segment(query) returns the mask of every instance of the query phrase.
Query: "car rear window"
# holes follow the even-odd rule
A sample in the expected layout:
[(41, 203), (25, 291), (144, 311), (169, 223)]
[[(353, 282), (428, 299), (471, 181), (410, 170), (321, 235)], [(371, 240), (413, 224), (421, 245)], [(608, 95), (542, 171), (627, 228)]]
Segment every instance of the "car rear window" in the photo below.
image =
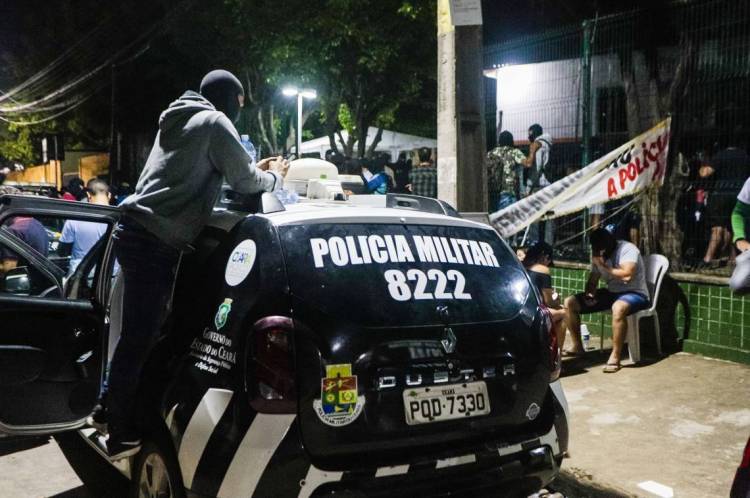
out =
[(510, 319), (516, 315), (529, 294), (528, 280), (516, 259), (494, 231), (478, 228), (449, 226), (411, 225), (316, 224), (280, 227), (291, 292), (296, 297), (328, 314), (369, 326), (395, 326), (438, 325), (446, 318), (435, 310), (443, 306), (448, 306), (451, 323), (467, 323)]

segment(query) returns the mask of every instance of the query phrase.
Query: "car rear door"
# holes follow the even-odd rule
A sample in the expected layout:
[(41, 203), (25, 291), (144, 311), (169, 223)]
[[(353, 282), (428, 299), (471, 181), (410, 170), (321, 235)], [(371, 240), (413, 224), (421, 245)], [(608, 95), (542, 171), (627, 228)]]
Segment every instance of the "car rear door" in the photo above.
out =
[[(118, 218), (118, 209), (107, 206), (56, 200), (33, 196), (2, 196), (0, 200), (0, 261), (6, 271), (0, 273), (0, 433), (23, 435), (49, 434), (79, 427), (92, 409), (97, 397), (105, 358), (103, 354), (107, 339), (106, 306), (113, 276), (114, 259), (111, 247), (111, 232)], [(61, 234), (67, 231), (73, 220), (97, 227), (101, 234), (94, 245), (74, 265), (64, 251)], [(32, 227), (37, 235), (46, 234), (47, 250), (42, 252), (24, 237), (23, 227)]]

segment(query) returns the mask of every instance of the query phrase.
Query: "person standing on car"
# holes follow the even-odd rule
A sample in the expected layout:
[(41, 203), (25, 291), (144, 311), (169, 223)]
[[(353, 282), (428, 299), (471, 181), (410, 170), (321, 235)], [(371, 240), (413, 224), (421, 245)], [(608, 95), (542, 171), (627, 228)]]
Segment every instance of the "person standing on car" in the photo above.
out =
[[(566, 312), (566, 323), (570, 330), (573, 347), (570, 351), (563, 351), (563, 356), (578, 356), (584, 353), (580, 330), (581, 314), (593, 313), (611, 309), (613, 337), (612, 351), (604, 369), (605, 374), (620, 371), (620, 358), (627, 332), (627, 316), (650, 306), (649, 293), (646, 282), (644, 262), (637, 247), (631, 243), (623, 240), (617, 240), (607, 229), (601, 228), (592, 232), (590, 238), (592, 253), (592, 267), (584, 292), (568, 297), (565, 302)], [(596, 288), (600, 279), (606, 280), (607, 288)]]
[(410, 183), (406, 186), (409, 191), (415, 195), (433, 198), (437, 198), (437, 169), (433, 164), (431, 159), (432, 151), (429, 147), (423, 147), (418, 150), (419, 163), (418, 167), (414, 168), (410, 173), (409, 179)]
[(188, 91), (175, 101), (161, 114), (155, 142), (133, 194), (123, 201), (121, 221), (113, 236), (115, 253), (120, 264), (124, 287), (121, 335), (109, 367), (108, 377), (102, 388), (102, 401), (90, 418), (92, 425), (107, 423), (109, 435), (107, 446), (109, 457), (114, 460), (135, 454), (141, 449), (140, 428), (137, 423), (134, 410), (140, 372), (151, 348), (157, 340), (171, 300), (177, 266), (182, 252), (187, 249), (208, 221), (224, 180), (242, 194), (279, 190), (289, 164), (280, 158), (263, 160), (256, 165), (244, 148), (233, 124), (238, 118), (244, 99), (243, 86), (234, 75), (224, 70), (213, 70), (202, 79), (199, 93)]
[(742, 294), (750, 292), (750, 243), (747, 239), (746, 231), (750, 224), (750, 177), (748, 177), (737, 197), (736, 203), (731, 216), (731, 223), (733, 234), (735, 247), (740, 254), (736, 258), (736, 267), (730, 279), (730, 287), (735, 293)]

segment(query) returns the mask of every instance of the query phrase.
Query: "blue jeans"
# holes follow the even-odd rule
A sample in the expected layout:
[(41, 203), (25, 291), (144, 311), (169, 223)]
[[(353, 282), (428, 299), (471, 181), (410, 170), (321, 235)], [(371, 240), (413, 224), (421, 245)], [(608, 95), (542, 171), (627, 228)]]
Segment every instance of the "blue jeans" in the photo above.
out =
[(170, 303), (175, 280), (176, 271), (181, 254), (179, 250), (165, 244), (138, 224), (125, 218), (114, 232), (114, 251), (121, 267), (123, 282), (123, 308), (121, 334), (110, 363), (107, 379), (102, 388), (102, 396), (107, 406), (109, 431), (113, 438), (130, 439), (140, 436), (135, 421), (135, 401), (141, 372), (150, 351), (159, 337)]
[(605, 288), (599, 288), (594, 293), (593, 302), (587, 303), (585, 297), (585, 292), (574, 295), (580, 306), (580, 314), (586, 314), (610, 310), (615, 301), (621, 301), (625, 302), (629, 305), (628, 316), (650, 307), (650, 302), (649, 298), (640, 293), (632, 292), (622, 292), (618, 293), (612, 292)]
[(516, 195), (506, 192), (501, 192), (498, 197), (496, 205), (496, 211), (501, 210), (509, 206), (517, 201)]

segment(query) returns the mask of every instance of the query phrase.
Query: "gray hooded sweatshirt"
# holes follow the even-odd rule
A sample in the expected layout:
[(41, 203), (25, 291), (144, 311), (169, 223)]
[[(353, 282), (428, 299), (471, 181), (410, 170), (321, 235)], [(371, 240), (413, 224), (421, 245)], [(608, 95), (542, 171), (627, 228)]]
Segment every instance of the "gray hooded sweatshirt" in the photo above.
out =
[(124, 200), (121, 206), (125, 215), (135, 220), (165, 243), (179, 249), (186, 249), (207, 223), (220, 193), (224, 177), (234, 190), (243, 193), (273, 191), (281, 187), (282, 180), (279, 175), (257, 169), (242, 145), (237, 131), (231, 121), (199, 93), (188, 91), (172, 104), (161, 114), (155, 142), (133, 194)]

